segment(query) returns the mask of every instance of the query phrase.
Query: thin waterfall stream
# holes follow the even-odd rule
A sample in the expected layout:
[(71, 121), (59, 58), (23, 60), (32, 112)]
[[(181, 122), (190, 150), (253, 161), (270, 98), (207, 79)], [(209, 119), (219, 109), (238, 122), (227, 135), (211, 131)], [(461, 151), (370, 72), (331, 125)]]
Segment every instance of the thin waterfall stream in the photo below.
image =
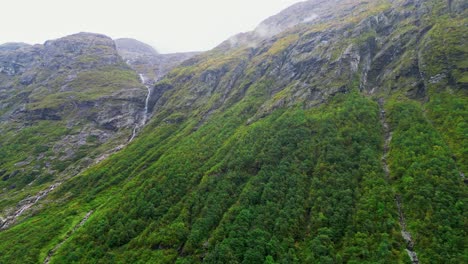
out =
[(138, 132), (139, 128), (140, 128), (146, 124), (148, 115), (149, 114), (148, 111), (149, 100), (151, 95), (151, 90), (150, 86), (146, 84), (146, 80), (143, 74), (140, 73), (139, 75), (141, 83), (146, 87), (148, 91), (145, 101), (145, 106), (144, 108), (142, 121), (138, 124), (137, 123), (133, 129), (132, 134), (128, 142), (131, 142), (136, 136)]

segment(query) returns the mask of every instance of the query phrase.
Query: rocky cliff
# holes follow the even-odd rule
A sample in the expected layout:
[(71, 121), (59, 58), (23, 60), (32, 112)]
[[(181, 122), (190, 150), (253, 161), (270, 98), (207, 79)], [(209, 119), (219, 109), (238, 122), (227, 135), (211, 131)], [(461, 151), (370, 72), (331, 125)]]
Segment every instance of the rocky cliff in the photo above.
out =
[(25, 204), (14, 205), (20, 200), (35, 197), (37, 192), (53, 183), (73, 176), (83, 169), (94, 163), (94, 160), (107, 151), (126, 142), (134, 126), (143, 118), (142, 114), (145, 102), (146, 90), (135, 72), (127, 66), (117, 52), (114, 41), (103, 35), (87, 33), (80, 33), (33, 46), (19, 43), (0, 44), (0, 134), (0, 178), (1, 200), (0, 211), (4, 217), (21, 208)]
[[(310, 0), (296, 5), (265, 21), (255, 31), (234, 36), (214, 49), (186, 60), (167, 74), (151, 88), (147, 109), (153, 115), (136, 139), (121, 151), (64, 183), (50, 193), (43, 208), (0, 233), (0, 262), (47, 263), (105, 262), (118, 263), (463, 263), (465, 259), (466, 217), (467, 125), (468, 105), (466, 60), (467, 4), (463, 1), (380, 0), (376, 1), (346, 0), (328, 1)], [(10, 44), (9, 49), (22, 49), (22, 44)]]
[(149, 84), (153, 84), (162, 78), (171, 70), (177, 66), (182, 62), (200, 53), (198, 52), (179, 53), (167, 54), (159, 54), (153, 47), (134, 39), (123, 38), (115, 40), (118, 52), (126, 62), (128, 64), (140, 74), (145, 75), (145, 81)]

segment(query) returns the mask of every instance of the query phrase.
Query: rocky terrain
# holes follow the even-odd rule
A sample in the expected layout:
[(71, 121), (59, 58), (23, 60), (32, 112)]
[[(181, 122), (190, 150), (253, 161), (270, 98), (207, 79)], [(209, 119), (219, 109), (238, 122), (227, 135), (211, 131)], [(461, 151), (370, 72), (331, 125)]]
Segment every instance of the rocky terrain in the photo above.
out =
[[(338, 0), (334, 1), (310, 0), (295, 5), (261, 23), (254, 31), (237, 35), (211, 50), (189, 58), (165, 74), (159, 74), (158, 54), (153, 48), (130, 39), (116, 40), (121, 59), (114, 48), (102, 48), (109, 40), (93, 35), (101, 44), (91, 49), (104, 58), (84, 64), (70, 60), (61, 75), (42, 66), (30, 71), (21, 65), (32, 65), (46, 54), (57, 54), (41, 60), (55, 66), (64, 58), (75, 57), (75, 44), (57, 53), (44, 51), (49, 44), (33, 47), (22, 44), (0, 45), (2, 79), (1, 110), (3, 120), (0, 130), (12, 139), (0, 142), (1, 169), (6, 163), (4, 193), (10, 194), (20, 187), (8, 188), (22, 173), (17, 167), (31, 168), (36, 159), (19, 158), (18, 143), (30, 138), (30, 133), (15, 141), (14, 129), (23, 133), (38, 120), (47, 121), (41, 129), (50, 127), (51, 122), (77, 123), (128, 140), (132, 125), (140, 124), (138, 136), (120, 150), (50, 190), (42, 205), (0, 231), (0, 263), (302, 263), (464, 263), (466, 258), (467, 193), (464, 176), (467, 170), (468, 69), (467, 64), (467, 1), (415, 0)], [(80, 119), (80, 98), (95, 99), (95, 94), (74, 95), (74, 81), (61, 76), (78, 76), (94, 65), (97, 73), (102, 64), (129, 70), (128, 83), (116, 94), (124, 96), (129, 87), (135, 87), (135, 100), (121, 99), (122, 113), (111, 112)], [(35, 157), (50, 157), (41, 153), (53, 152), (55, 144), (33, 138), (26, 149)], [(47, 133), (49, 140), (60, 142), (74, 141), (67, 130), (65, 134)], [(84, 141), (99, 154), (111, 143), (95, 148), (98, 137)], [(8, 87), (20, 87), (32, 93), (9, 92)], [(107, 94), (96, 107), (114, 102)], [(69, 99), (78, 107), (69, 109)], [(93, 75), (83, 82), (100, 79)], [(8, 205), (14, 201), (1, 198)]]
[[(21, 208), (36, 200), (36, 193), (50, 185), (75, 175), (83, 169), (93, 164), (100, 155), (126, 142), (133, 128), (143, 117), (146, 89), (140, 82), (138, 75), (127, 65), (118, 54), (113, 40), (106, 36), (88, 33), (80, 33), (59, 39), (48, 41), (42, 45), (31, 45), (16, 43), (0, 45), (0, 131), (2, 135), (0, 142), (0, 178), (1, 200), (0, 211), (4, 217), (14, 211), (23, 212)], [(16, 208), (15, 203), (26, 198)]]
[(152, 85), (166, 75), (171, 70), (177, 66), (182, 62), (200, 53), (198, 52), (163, 54), (159, 54), (153, 47), (134, 39), (123, 38), (115, 40), (118, 52), (126, 62), (129, 65), (140, 74), (144, 74), (146, 83)]

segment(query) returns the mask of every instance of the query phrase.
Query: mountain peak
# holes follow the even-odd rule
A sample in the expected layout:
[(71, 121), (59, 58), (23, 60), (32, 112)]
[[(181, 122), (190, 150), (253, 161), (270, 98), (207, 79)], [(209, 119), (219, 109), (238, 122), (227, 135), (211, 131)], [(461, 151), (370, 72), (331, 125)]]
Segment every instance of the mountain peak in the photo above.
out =
[(468, 164), (466, 132), (468, 111), (468, 78), (466, 45), (468, 9), (462, 11), (465, 0), (312, 0), (297, 4), (262, 22), (257, 30), (238, 35), (237, 44), (226, 41), (223, 46), (196, 56), (172, 68), (184, 54), (157, 54), (149, 45), (130, 39), (112, 41), (106, 36), (82, 33), (34, 46), (0, 54), (0, 263), (383, 263), (465, 263), (465, 205)]
[(114, 40), (119, 54), (124, 60), (129, 65), (136, 71), (144, 76), (144, 78), (148, 83), (152, 83), (158, 80), (184, 60), (188, 59), (197, 54), (197, 52), (169, 54), (159, 54), (152, 46), (132, 38), (120, 38)]
[(0, 45), (0, 51), (12, 51), (20, 49), (26, 47), (30, 47), (31, 45), (26, 43), (18, 42), (9, 42)]
[(257, 46), (259, 42), (300, 26), (308, 27), (319, 24), (325, 28), (340, 27), (359, 18), (364, 18), (366, 13), (370, 11), (382, 10), (390, 5), (388, 1), (345, 0), (308, 0), (310, 1), (299, 2), (264, 20), (252, 31), (235, 35), (221, 45), (222, 46), (229, 44), (231, 48), (241, 46), (249, 46), (253, 47)]
[(111, 38), (103, 34), (86, 32), (81, 32), (69, 35), (57, 39), (49, 40), (44, 43), (45, 46), (49, 45), (52, 43), (69, 41), (68, 42), (78, 43), (82, 43), (87, 42), (90, 44), (94, 44), (96, 41), (107, 42), (109, 43), (114, 41)]
[(114, 40), (119, 51), (119, 52), (143, 54), (151, 56), (152, 55), (158, 55), (158, 52), (151, 46), (135, 39), (129, 38), (120, 38)]
[(53, 40), (49, 40), (44, 43), (45, 48), (52, 46), (67, 46), (69, 49), (74, 50), (94, 46), (106, 46), (115, 49), (115, 44), (113, 40), (109, 37), (105, 35), (101, 34), (84, 32), (74, 34), (70, 35), (60, 38)]

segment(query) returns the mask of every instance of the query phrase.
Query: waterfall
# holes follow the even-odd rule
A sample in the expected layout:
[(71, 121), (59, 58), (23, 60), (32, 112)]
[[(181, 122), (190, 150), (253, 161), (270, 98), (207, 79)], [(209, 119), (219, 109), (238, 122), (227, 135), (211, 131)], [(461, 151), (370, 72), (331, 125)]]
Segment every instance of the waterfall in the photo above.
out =
[(2, 230), (6, 229), (12, 224), (16, 222), (17, 218), (23, 214), (24, 212), (28, 210), (40, 200), (46, 196), (52, 191), (56, 188), (61, 185), (61, 182), (56, 182), (50, 186), (46, 189), (41, 191), (37, 194), (26, 198), (20, 202), (19, 203), (20, 207), (16, 211), (11, 214), (7, 215), (5, 219), (0, 219), (0, 230)]
[(149, 98), (150, 100), (151, 91), (150, 86), (145, 84), (145, 78), (143, 74), (139, 74), (140, 79), (142, 83), (143, 84), (145, 85), (148, 91), (145, 102), (144, 114), (143, 118), (142, 125), (145, 125), (147, 120), (148, 112)]
[(138, 129), (146, 124), (148, 115), (149, 113), (148, 107), (151, 94), (151, 88), (150, 86), (146, 84), (146, 80), (143, 74), (140, 73), (139, 76), (141, 83), (146, 87), (148, 91), (145, 101), (145, 105), (143, 113), (143, 117), (141, 122), (135, 126), (132, 132), (132, 136), (130, 137), (129, 142), (131, 142), (135, 137), (138, 131)]
[(137, 125), (133, 128), (132, 133), (132, 134), (128, 142), (131, 142), (135, 137), (137, 133), (137, 131), (138, 125)]

